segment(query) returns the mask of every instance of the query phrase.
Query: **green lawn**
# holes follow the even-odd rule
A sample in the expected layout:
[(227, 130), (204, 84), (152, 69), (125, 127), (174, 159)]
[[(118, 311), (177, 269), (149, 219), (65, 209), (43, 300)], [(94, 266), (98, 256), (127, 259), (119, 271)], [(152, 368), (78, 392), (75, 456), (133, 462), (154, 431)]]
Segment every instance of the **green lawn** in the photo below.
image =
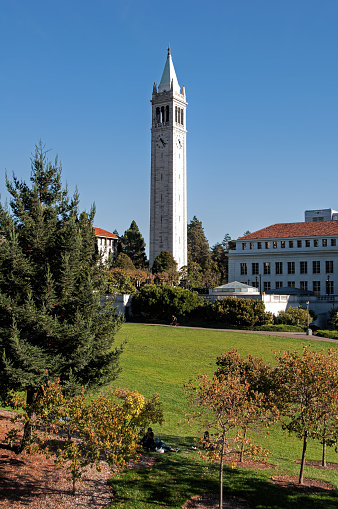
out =
[[(155, 455), (159, 460), (154, 468), (126, 472), (113, 479), (113, 484), (117, 494), (114, 507), (149, 509), (159, 506), (166, 508), (179, 508), (189, 498), (195, 494), (209, 492), (217, 492), (217, 472), (214, 466), (201, 462), (197, 452), (191, 449), (199, 430), (188, 427), (184, 420), (184, 414), (187, 407), (182, 385), (202, 372), (212, 374), (215, 370), (215, 358), (226, 350), (237, 348), (241, 356), (251, 355), (263, 357), (267, 361), (274, 362), (274, 353), (290, 349), (301, 350), (303, 342), (298, 340), (269, 336), (210, 330), (190, 329), (132, 324), (124, 324), (116, 338), (121, 341), (128, 340), (121, 360), (123, 371), (114, 385), (138, 390), (147, 397), (157, 391), (163, 403), (165, 421), (162, 427), (156, 426), (155, 434), (173, 446), (179, 446), (181, 450), (178, 454)], [(271, 430), (270, 435), (261, 437), (261, 443), (271, 451), (268, 461), (274, 467), (266, 470), (226, 469), (224, 483), (225, 496), (237, 495), (245, 499), (257, 508), (338, 508), (338, 495), (336, 491), (325, 492), (310, 495), (296, 490), (286, 491), (271, 484), (268, 479), (274, 475), (298, 475), (299, 466), (296, 462), (301, 457), (301, 442), (277, 429)], [(319, 478), (338, 486), (338, 472), (306, 467), (305, 478)], [(310, 441), (307, 454), (307, 460), (319, 460), (321, 453), (320, 445)], [(317, 350), (328, 349), (335, 344), (308, 340), (312, 348)], [(338, 462), (338, 457), (334, 450), (328, 449), (328, 462)]]

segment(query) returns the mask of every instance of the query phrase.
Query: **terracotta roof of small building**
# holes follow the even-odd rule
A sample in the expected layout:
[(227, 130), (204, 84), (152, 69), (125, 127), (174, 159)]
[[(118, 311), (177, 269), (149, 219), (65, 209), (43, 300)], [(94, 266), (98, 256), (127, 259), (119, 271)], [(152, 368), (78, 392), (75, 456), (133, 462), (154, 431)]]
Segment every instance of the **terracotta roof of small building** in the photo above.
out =
[(96, 227), (94, 227), (96, 237), (104, 237), (118, 239), (118, 237), (116, 234), (112, 233), (100, 228)]
[(275, 224), (262, 229), (239, 238), (238, 240), (265, 239), (278, 238), (303, 237), (326, 236), (338, 235), (338, 221), (324, 221), (322, 222), (304, 222)]

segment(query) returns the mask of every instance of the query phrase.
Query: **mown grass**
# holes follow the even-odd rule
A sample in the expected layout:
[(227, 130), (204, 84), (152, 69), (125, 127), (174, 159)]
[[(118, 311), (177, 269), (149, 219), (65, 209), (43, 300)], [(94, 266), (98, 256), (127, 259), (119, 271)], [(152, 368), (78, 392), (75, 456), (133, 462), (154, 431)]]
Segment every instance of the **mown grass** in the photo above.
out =
[[(182, 388), (184, 383), (202, 373), (212, 374), (215, 370), (216, 357), (226, 350), (237, 348), (241, 356), (253, 355), (261, 357), (274, 364), (274, 352), (294, 349), (301, 351), (304, 342), (300, 340), (255, 334), (130, 324), (124, 324), (117, 337), (117, 341), (127, 339), (125, 350), (121, 358), (122, 372), (115, 385), (138, 390), (147, 397), (158, 391), (163, 402), (165, 422), (161, 427), (156, 425), (155, 434), (171, 445), (180, 447), (180, 453), (156, 454), (157, 462), (153, 468), (127, 471), (113, 478), (113, 484), (116, 494), (112, 507), (147, 509), (160, 506), (164, 508), (178, 508), (193, 495), (218, 492), (218, 475), (216, 466), (202, 462), (197, 451), (192, 449), (199, 430), (195, 427), (189, 427), (183, 418), (187, 408), (185, 396)], [(277, 426), (268, 434), (257, 438), (271, 453), (267, 461), (273, 467), (263, 470), (254, 470), (226, 467), (224, 479), (224, 496), (240, 496), (256, 508), (338, 508), (338, 491), (321, 492), (312, 494), (296, 490), (286, 490), (272, 484), (269, 480), (272, 475), (299, 475), (299, 465), (295, 462), (301, 458), (301, 441), (287, 435)], [(306, 467), (305, 477), (321, 479), (338, 486), (338, 472)], [(307, 454), (307, 460), (321, 460), (321, 445), (311, 440)], [(331, 343), (308, 340), (307, 344), (317, 351), (336, 346)], [(328, 449), (327, 462), (338, 462), (338, 457), (333, 449)]]

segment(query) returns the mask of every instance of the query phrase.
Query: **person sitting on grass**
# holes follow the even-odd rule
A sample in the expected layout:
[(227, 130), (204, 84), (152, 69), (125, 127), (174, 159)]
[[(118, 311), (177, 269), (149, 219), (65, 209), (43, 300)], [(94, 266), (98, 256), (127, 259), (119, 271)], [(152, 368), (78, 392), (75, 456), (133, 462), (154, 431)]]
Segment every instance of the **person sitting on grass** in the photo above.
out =
[(143, 448), (149, 451), (155, 451), (156, 447), (155, 441), (154, 439), (154, 435), (153, 431), (151, 427), (149, 427), (146, 434), (142, 439), (141, 442), (141, 446), (142, 444)]

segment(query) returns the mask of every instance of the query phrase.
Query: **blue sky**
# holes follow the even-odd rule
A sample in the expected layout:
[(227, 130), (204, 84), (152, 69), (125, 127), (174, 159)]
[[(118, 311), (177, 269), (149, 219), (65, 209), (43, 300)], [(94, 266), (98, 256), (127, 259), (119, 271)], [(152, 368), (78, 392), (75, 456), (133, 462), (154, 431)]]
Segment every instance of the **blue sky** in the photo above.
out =
[(80, 208), (88, 210), (94, 201), (97, 208), (95, 226), (122, 234), (134, 219), (148, 244), (149, 231), (151, 93), (153, 82), (160, 82), (169, 43), (179, 84), (185, 84), (188, 103), (187, 116), (188, 220), (196, 215), (202, 222), (211, 247), (228, 233), (235, 239), (247, 230), (254, 231), (274, 223), (303, 221), (305, 209), (324, 208), (338, 209), (337, 187), (338, 165), (338, 0), (198, 0), (161, 2), (150, 0), (84, 0), (78, 1), (2, 0), (0, 18), (1, 94), (0, 117), (0, 190), (2, 203), (6, 199), (5, 172), (28, 181), (30, 173), (30, 158), (40, 138), (50, 152), (50, 160), (58, 155), (63, 167), (63, 181), (72, 193), (77, 185), (80, 195)]

